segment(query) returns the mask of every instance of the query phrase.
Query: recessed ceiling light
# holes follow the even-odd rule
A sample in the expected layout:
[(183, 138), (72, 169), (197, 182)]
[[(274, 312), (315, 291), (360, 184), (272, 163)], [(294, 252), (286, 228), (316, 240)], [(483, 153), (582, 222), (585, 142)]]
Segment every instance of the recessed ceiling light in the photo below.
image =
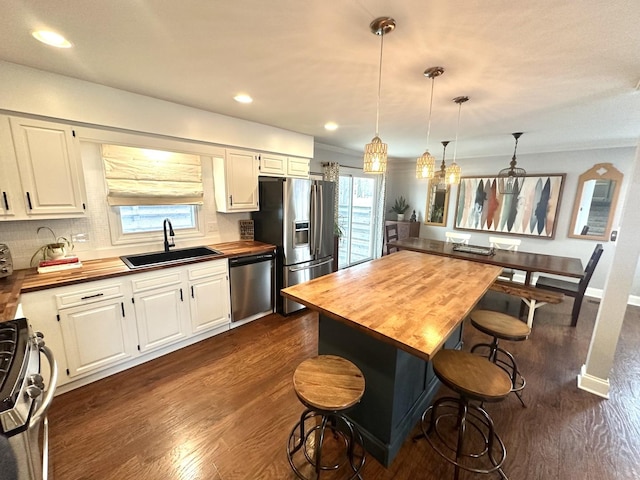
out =
[(40, 30), (32, 32), (33, 37), (39, 41), (48, 45), (53, 46), (59, 48), (71, 48), (72, 44), (65, 38), (63, 36), (51, 31)]
[(248, 104), (253, 102), (253, 98), (246, 94), (239, 94), (235, 96), (234, 95), (234, 100), (240, 103), (243, 103)]
[(325, 129), (329, 131), (334, 131), (338, 129), (338, 124), (334, 122), (327, 122), (324, 126)]

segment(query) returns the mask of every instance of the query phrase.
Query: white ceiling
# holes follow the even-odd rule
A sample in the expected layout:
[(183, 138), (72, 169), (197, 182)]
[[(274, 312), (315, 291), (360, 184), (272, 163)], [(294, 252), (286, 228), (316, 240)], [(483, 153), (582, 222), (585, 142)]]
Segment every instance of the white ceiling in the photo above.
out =
[[(393, 158), (414, 158), (425, 151), (430, 81), (423, 76), (425, 68), (440, 65), (446, 70), (435, 82), (430, 151), (440, 156), (440, 140), (454, 140), (459, 107), (451, 99), (464, 94), (471, 98), (461, 109), (458, 156), (512, 155), (513, 147), (511, 132), (524, 131), (517, 152), (522, 153), (636, 145), (640, 134), (640, 0), (538, 0), (534, 2), (450, 0), (358, 0), (335, 2), (324, 0), (112, 0), (92, 3), (85, 0), (3, 0), (0, 18), (0, 59), (198, 108), (313, 135), (318, 142), (359, 151), (374, 137), (380, 39), (369, 31), (369, 23), (378, 16), (391, 16), (397, 21), (396, 31), (384, 37), (380, 134)], [(29, 33), (43, 27), (63, 33), (75, 46), (63, 51), (41, 45)], [(238, 92), (247, 92), (255, 98), (252, 105), (240, 105), (231, 98)], [(331, 119), (341, 126), (336, 132), (325, 132), (323, 124)]]

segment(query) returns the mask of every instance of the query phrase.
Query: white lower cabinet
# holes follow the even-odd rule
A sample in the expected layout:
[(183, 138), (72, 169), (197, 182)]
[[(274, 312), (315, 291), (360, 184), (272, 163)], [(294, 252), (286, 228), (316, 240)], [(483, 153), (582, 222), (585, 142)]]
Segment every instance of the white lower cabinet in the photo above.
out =
[(43, 332), (46, 344), (53, 350), (60, 369), (59, 386), (70, 384), (61, 393), (147, 361), (229, 329), (230, 319), (230, 298), (227, 259), (211, 261), (132, 274), (114, 279), (102, 280), (65, 287), (60, 287), (23, 294), (21, 298), (21, 305), (34, 330)]
[(102, 301), (94, 304), (65, 309), (60, 311), (60, 324), (66, 353), (67, 365), (70, 377), (74, 377), (106, 368), (131, 358), (136, 354), (136, 344), (128, 333), (123, 299), (117, 299)]
[(176, 342), (187, 337), (184, 309), (184, 290), (179, 286), (157, 289), (133, 295), (140, 351), (144, 352)]
[(190, 299), (190, 312), (192, 333), (198, 333), (224, 326), (230, 326), (230, 315), (229, 280), (226, 260), (220, 260), (193, 267), (188, 270)]

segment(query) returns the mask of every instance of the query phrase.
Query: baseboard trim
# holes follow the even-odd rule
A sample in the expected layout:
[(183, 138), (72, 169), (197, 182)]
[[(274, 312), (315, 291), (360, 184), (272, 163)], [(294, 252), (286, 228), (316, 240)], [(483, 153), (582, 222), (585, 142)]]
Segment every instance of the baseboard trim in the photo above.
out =
[(577, 378), (577, 384), (578, 388), (609, 400), (609, 394), (610, 386), (609, 379), (602, 379), (586, 373), (586, 365), (582, 365), (580, 373)]

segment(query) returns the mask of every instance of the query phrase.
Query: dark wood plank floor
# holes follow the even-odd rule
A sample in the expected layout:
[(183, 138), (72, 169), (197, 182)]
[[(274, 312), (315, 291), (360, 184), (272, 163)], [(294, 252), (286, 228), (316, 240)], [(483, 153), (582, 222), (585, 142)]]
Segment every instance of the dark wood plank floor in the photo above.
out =
[[(291, 375), (299, 362), (315, 354), (317, 347), (317, 316), (309, 312), (285, 318), (273, 315), (130, 370), (57, 397), (49, 414), (51, 433), (51, 477), (56, 480), (157, 479), (203, 480), (294, 479), (285, 456), (285, 440), (302, 409), (292, 389)], [(532, 479), (565, 479), (630, 480), (640, 478), (639, 454), (640, 450), (640, 358), (640, 308), (629, 307), (611, 379), (611, 400), (605, 400), (576, 388), (576, 376), (584, 362), (597, 311), (597, 304), (585, 299), (578, 328), (569, 328), (571, 300), (557, 306), (546, 306), (537, 311), (533, 334), (528, 342), (504, 344), (516, 355), (529, 384), (523, 393), (529, 408), (523, 409), (513, 395), (503, 402), (487, 406), (509, 451), (504, 469), (511, 480)], [(363, 478), (385, 480), (452, 479), (453, 469), (436, 455), (424, 440), (413, 443), (409, 438), (389, 470), (367, 457)], [(484, 337), (468, 325), (465, 331), (465, 350)], [(464, 473), (463, 479), (479, 478)]]

